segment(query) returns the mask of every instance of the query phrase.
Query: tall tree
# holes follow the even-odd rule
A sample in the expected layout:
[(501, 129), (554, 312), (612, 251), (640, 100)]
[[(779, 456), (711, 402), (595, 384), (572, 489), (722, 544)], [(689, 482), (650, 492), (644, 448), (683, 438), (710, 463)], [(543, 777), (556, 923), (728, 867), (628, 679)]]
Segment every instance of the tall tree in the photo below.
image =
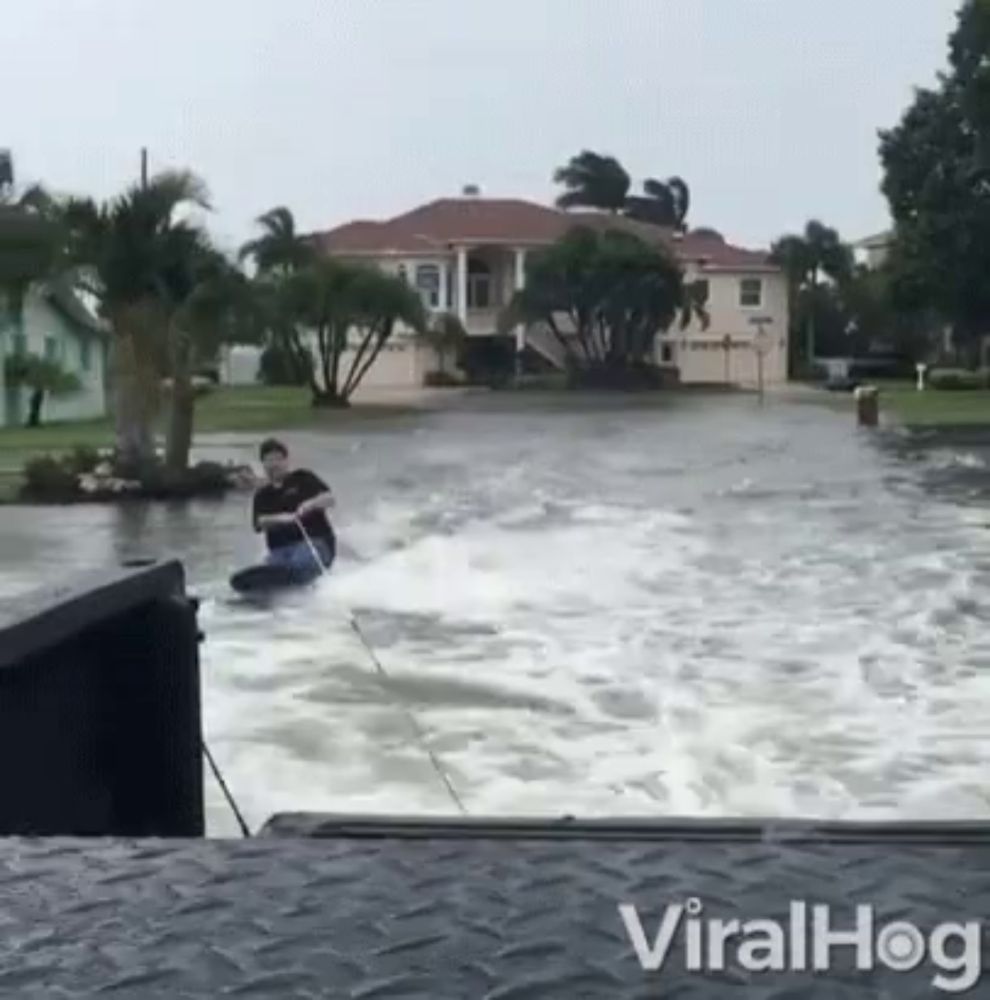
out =
[(686, 283), (682, 269), (674, 256), (620, 230), (597, 231), (587, 227), (576, 227), (549, 248), (532, 259), (526, 286), (517, 292), (500, 318), (500, 328), (509, 329), (520, 323), (543, 325), (555, 335), (573, 368), (622, 370), (653, 362), (656, 337), (677, 322), (685, 328), (696, 315), (707, 325), (703, 283)]
[(313, 261), (315, 252), (311, 244), (299, 235), (293, 213), (287, 207), (278, 206), (261, 215), (256, 221), (262, 231), (261, 235), (243, 245), (240, 252), (241, 260), (251, 259), (260, 274), (269, 274), (273, 272), (290, 272), (305, 266)]
[(406, 282), (374, 268), (348, 264), (331, 259), (317, 259), (307, 266), (281, 276), (274, 284), (275, 325), (288, 338), (294, 352), (306, 352), (309, 339), (315, 341), (316, 369), (309, 369), (313, 406), (345, 406), (399, 325), (421, 334), (426, 328), (425, 312), (421, 298)]
[(555, 183), (563, 185), (566, 189), (557, 199), (557, 206), (565, 209), (577, 207), (599, 208), (616, 214), (624, 208), (630, 185), (630, 177), (616, 158), (585, 150), (574, 157), (564, 166), (557, 169), (554, 174)]
[(255, 305), (264, 316), (265, 339), (269, 348), (284, 356), (293, 370), (305, 373), (314, 400), (318, 398), (320, 391), (313, 365), (313, 356), (303, 340), (295, 320), (299, 309), (298, 290), (287, 278), (314, 265), (319, 258), (312, 244), (300, 237), (292, 210), (284, 206), (277, 206), (257, 218), (256, 222), (262, 234), (241, 246), (239, 257), (242, 262), (250, 260), (255, 266), (254, 295)]
[(990, 332), (990, 4), (985, 0), (967, 0), (959, 10), (957, 25), (949, 41), (949, 67), (935, 88), (919, 90), (897, 126), (880, 133), (880, 156), (884, 171), (883, 188), (895, 222), (895, 239), (891, 259), (896, 294), (903, 300), (933, 309), (952, 325), (956, 342), (975, 357), (982, 336)]
[(6, 322), (11, 326), (16, 342), (23, 337), (23, 318), (25, 297), (31, 285), (52, 275), (56, 271), (61, 247), (61, 232), (53, 217), (53, 200), (41, 186), (33, 186), (17, 195), (7, 186), (0, 190), (0, 294)]
[(818, 299), (817, 290), (825, 278), (841, 283), (851, 275), (853, 267), (852, 251), (841, 239), (837, 231), (815, 219), (808, 222), (802, 235), (786, 235), (774, 243), (771, 249), (771, 259), (785, 270), (791, 293), (791, 301), (796, 303), (802, 292), (808, 292), (812, 307), (805, 311), (805, 360), (810, 365), (814, 358), (816, 349), (815, 334), (816, 318), (814, 304)]
[(96, 296), (113, 332), (112, 359), (118, 461), (126, 468), (139, 468), (154, 458), (154, 421), (159, 409), (161, 380), (169, 371), (169, 332), (176, 303), (172, 286), (177, 270), (187, 266), (187, 257), (199, 252), (204, 238), (200, 228), (181, 216), (188, 207), (210, 207), (205, 185), (192, 173), (167, 171), (153, 178), (146, 184), (136, 184), (114, 200), (100, 204), (88, 199), (69, 199), (61, 212), (66, 233), (67, 263), (73, 267), (78, 283)]
[(554, 182), (564, 186), (565, 190), (557, 199), (557, 206), (564, 209), (581, 207), (607, 210), (613, 214), (621, 213), (633, 219), (683, 231), (690, 206), (690, 189), (682, 178), (675, 176), (665, 181), (649, 178), (643, 181), (643, 195), (633, 195), (629, 193), (631, 182), (630, 176), (618, 160), (611, 156), (588, 150), (584, 150), (554, 172)]
[(177, 254), (172, 266), (165, 270), (165, 285), (169, 306), (168, 347), (169, 405), (165, 453), (166, 466), (172, 474), (181, 474), (188, 467), (194, 428), (195, 397), (193, 374), (198, 363), (205, 357), (212, 357), (223, 343), (258, 340), (258, 320), (252, 287), (245, 275), (201, 234), (190, 234), (192, 243), (184, 247), (176, 240), (173, 247)]
[(643, 184), (644, 196), (627, 196), (624, 208), (626, 215), (635, 219), (674, 229), (683, 232), (686, 228), (686, 221), (690, 205), (690, 192), (687, 183), (679, 177), (673, 177), (664, 182), (649, 177)]

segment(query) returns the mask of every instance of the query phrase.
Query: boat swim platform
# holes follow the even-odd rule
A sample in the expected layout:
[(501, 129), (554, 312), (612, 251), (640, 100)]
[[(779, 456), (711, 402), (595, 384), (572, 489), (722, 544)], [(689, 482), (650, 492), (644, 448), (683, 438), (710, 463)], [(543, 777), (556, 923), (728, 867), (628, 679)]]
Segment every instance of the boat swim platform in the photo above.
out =
[[(990, 918), (990, 823), (841, 823), (789, 820), (435, 818), (279, 813), (251, 838), (214, 840), (204, 836), (196, 600), (187, 595), (181, 565), (170, 562), (108, 570), (4, 605), (0, 615), (0, 998), (338, 997), (353, 1000), (572, 1000), (576, 998), (736, 997), (780, 1000), (943, 996), (965, 973), (981, 973), (989, 956), (983, 923), (975, 923), (977, 949), (946, 938), (946, 926)], [(814, 907), (829, 907), (822, 929), (834, 935), (859, 930), (865, 969), (849, 943), (824, 943), (828, 969), (815, 969)], [(713, 921), (762, 921), (762, 952), (741, 950), (757, 929), (721, 940)], [(649, 961), (662, 920), (671, 937), (663, 963)], [(922, 951), (904, 972), (904, 946)], [(872, 926), (853, 910), (869, 906)], [(986, 992), (983, 978), (965, 996)], [(778, 968), (755, 972), (759, 959)]]
[(915, 972), (857, 971), (850, 947), (836, 947), (829, 972), (751, 973), (733, 966), (731, 949), (725, 972), (691, 968), (683, 929), (675, 936), (666, 965), (654, 972), (641, 968), (617, 905), (635, 904), (651, 945), (667, 906), (700, 899), (705, 917), (787, 921), (792, 901), (831, 906), (830, 927), (842, 931), (854, 927), (853, 904), (871, 903), (880, 926), (906, 919), (926, 933), (941, 922), (981, 919), (990, 911), (990, 829), (978, 826), (874, 827), (712, 823), (502, 823), (345, 817), (276, 816), (259, 836), (242, 840), (0, 839), (0, 996), (23, 998), (297, 997), (534, 1000), (727, 996), (776, 1000), (939, 996), (931, 982), (938, 969), (924, 962)]

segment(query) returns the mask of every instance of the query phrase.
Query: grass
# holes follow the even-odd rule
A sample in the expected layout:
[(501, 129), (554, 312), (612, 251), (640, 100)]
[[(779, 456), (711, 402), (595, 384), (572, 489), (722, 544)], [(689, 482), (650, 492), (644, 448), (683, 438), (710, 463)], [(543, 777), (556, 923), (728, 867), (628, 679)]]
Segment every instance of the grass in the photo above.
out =
[[(408, 408), (393, 406), (355, 406), (349, 409), (314, 409), (310, 404), (309, 392), (305, 388), (250, 386), (218, 389), (199, 399), (196, 408), (196, 434), (237, 432), (264, 434), (302, 428), (339, 426), (344, 423), (376, 416), (393, 416), (409, 412)], [(58, 423), (35, 428), (0, 428), (0, 498), (8, 498), (20, 486), (22, 466), (30, 459), (45, 454), (61, 454), (69, 451), (76, 445), (107, 447), (113, 443), (113, 427), (108, 419)]]
[(892, 416), (903, 425), (913, 427), (986, 426), (990, 429), (990, 390), (937, 390), (929, 389), (919, 392), (913, 383), (903, 382), (884, 383), (879, 383), (881, 412)]

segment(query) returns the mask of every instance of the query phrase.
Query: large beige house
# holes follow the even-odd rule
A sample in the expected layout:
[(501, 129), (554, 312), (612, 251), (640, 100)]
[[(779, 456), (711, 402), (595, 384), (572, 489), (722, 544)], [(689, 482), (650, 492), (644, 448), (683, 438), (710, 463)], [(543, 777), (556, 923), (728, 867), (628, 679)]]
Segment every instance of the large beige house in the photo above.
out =
[[(455, 312), (472, 337), (496, 337), (498, 313), (525, 282), (527, 257), (554, 242), (575, 225), (620, 226), (632, 230), (645, 239), (671, 247), (681, 261), (688, 279), (708, 282), (710, 326), (704, 330), (695, 322), (687, 330), (673, 329), (657, 339), (657, 361), (678, 365), (682, 382), (751, 384), (757, 380), (759, 348), (764, 378), (768, 383), (786, 381), (788, 312), (786, 279), (765, 253), (736, 248), (713, 230), (698, 230), (679, 236), (666, 229), (602, 213), (562, 211), (523, 200), (485, 198), (469, 192), (462, 197), (438, 199), (388, 220), (351, 222), (312, 237), (324, 253), (356, 262), (371, 263), (412, 283), (430, 310)], [(367, 375), (366, 383), (381, 386), (418, 384), (435, 363), (431, 350), (403, 331), (392, 342)], [(516, 352), (534, 351), (552, 364), (562, 367), (564, 351), (547, 329), (515, 329)]]

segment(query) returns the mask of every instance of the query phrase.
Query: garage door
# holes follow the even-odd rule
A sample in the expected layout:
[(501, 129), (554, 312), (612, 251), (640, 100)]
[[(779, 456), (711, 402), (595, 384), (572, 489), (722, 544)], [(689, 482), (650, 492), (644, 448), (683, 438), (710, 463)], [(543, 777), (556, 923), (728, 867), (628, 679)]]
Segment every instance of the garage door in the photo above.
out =
[[(361, 381), (362, 387), (407, 387), (421, 384), (422, 379), (417, 362), (418, 354), (416, 345), (409, 343), (386, 344)], [(343, 377), (349, 372), (355, 356), (354, 350), (347, 350), (341, 360), (341, 371)], [(361, 363), (365, 364), (366, 356)]]

